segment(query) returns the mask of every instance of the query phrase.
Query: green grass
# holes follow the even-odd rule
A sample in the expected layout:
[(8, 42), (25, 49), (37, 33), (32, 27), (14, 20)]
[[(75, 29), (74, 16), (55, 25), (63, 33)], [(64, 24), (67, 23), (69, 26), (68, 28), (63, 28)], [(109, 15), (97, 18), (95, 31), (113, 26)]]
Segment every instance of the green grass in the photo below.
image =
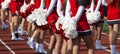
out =
[(107, 21), (105, 16), (103, 27), (103, 31), (109, 32), (107, 31), (109, 31)]

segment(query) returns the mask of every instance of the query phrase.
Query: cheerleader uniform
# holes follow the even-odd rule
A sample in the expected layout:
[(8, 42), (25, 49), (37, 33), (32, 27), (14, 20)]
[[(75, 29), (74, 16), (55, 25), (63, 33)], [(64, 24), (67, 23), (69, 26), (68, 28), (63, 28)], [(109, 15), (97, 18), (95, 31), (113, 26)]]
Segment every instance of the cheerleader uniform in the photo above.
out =
[(9, 5), (10, 10), (12, 14), (12, 16), (16, 16), (18, 14), (16, 13), (18, 6), (18, 1), (16, 0), (17, 1), (11, 0), (10, 4)]
[(120, 23), (120, 9), (118, 7), (118, 0), (113, 0), (113, 3), (112, 4), (108, 4), (108, 12), (107, 16), (108, 14), (107, 18), (108, 24), (116, 24)]
[[(84, 10), (82, 14), (80, 19), (78, 20), (77, 25), (78, 36), (86, 36), (91, 35), (91, 31), (89, 25), (87, 21), (86, 15), (85, 12), (87, 11)], [(75, 16), (77, 12), (79, 6), (77, 6), (76, 1), (77, 0), (69, 0), (70, 2), (70, 7), (71, 5), (70, 11), (72, 12), (71, 17)]]
[(4, 2), (4, 0), (0, 0), (0, 10), (2, 6), (2, 4), (1, 6), (2, 2)]
[[(47, 20), (50, 27), (53, 31), (54, 32), (58, 34), (62, 33), (61, 32), (61, 30), (57, 30), (55, 24), (57, 22), (58, 16), (56, 10), (56, 6), (54, 6), (53, 10), (49, 16), (48, 16)], [(51, 0), (46, 0), (46, 8), (48, 9), (50, 5)], [(56, 3), (55, 5), (57, 5)]]
[(35, 0), (35, 7), (37, 10), (40, 6), (41, 2), (41, 0)]
[[(35, 4), (31, 4), (30, 7), (29, 5), (25, 11), (24, 16), (25, 14), (25, 19), (26, 19), (28, 15), (32, 13), (32, 12), (35, 8)], [(30, 4), (28, 2), (25, 3)], [(29, 1), (32, 2), (32, 1), (33, 0)]]
[(17, 7), (18, 15), (22, 17), (24, 17), (21, 15), (23, 15), (20, 11), (20, 9), (24, 3), (24, 0), (18, 0), (18, 9)]

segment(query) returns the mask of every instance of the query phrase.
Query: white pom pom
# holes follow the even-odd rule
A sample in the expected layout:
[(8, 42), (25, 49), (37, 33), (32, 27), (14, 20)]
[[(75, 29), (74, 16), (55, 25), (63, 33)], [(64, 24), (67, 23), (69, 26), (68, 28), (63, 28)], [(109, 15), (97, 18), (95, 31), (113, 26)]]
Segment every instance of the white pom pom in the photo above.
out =
[(69, 38), (76, 38), (78, 35), (77, 28), (76, 30), (77, 26), (76, 23), (72, 18), (68, 17), (64, 19), (64, 23), (62, 24), (62, 28), (64, 31), (66, 37)]
[(37, 19), (34, 17), (37, 17), (33, 14), (31, 14), (27, 17), (27, 21), (31, 23), (35, 22)]
[(37, 9), (35, 15), (39, 16), (37, 18), (36, 24), (39, 26), (46, 25), (47, 23), (47, 9)]
[(6, 0), (3, 2), (2, 2), (1, 6), (2, 4), (2, 9), (4, 10), (8, 8), (9, 6), (10, 0)]
[(100, 19), (101, 15), (99, 11), (95, 12), (86, 12), (86, 16), (89, 24), (97, 23)]

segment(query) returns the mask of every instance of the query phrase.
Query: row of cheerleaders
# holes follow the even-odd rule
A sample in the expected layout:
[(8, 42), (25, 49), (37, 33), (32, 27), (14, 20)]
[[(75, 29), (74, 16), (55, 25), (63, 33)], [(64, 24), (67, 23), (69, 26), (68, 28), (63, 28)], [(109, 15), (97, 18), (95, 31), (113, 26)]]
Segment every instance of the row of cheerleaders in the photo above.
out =
[[(108, 6), (108, 19), (107, 17), (108, 24), (110, 28), (110, 40), (111, 54), (116, 54), (118, 53), (116, 49), (117, 35), (113, 30), (116, 30), (114, 31), (118, 32), (117, 26), (120, 23), (120, 11), (119, 6), (120, 1), (118, 0), (0, 0), (1, 18), (2, 24), (2, 28), (6, 28), (4, 16), (4, 11), (8, 11), (9, 15), (9, 20), (12, 39), (13, 40), (24, 40), (24, 39), (19, 37), (19, 33), (23, 35), (28, 35), (28, 39), (27, 43), (30, 47), (31, 48), (35, 49), (35, 52), (38, 53), (53, 54), (51, 53), (58, 54), (79, 54), (80, 49), (80, 42), (83, 38), (83, 40), (88, 49), (88, 54), (94, 54), (94, 47), (93, 34), (93, 30), (91, 29), (91, 25), (95, 25), (101, 28), (104, 22), (104, 9), (103, 5)], [(47, 30), (50, 34), (50, 43), (47, 45), (49, 45), (46, 52), (45, 50), (44, 47), (44, 38)], [(99, 29), (101, 30), (97, 33), (99, 37), (97, 41), (96, 39), (96, 45), (95, 43), (96, 49), (106, 49), (106, 47), (102, 46), (101, 43), (100, 36), (102, 29)], [(24, 26), (23, 26), (27, 21), (28, 26), (27, 31), (28, 32), (24, 31)], [(18, 19), (22, 19), (22, 21), (20, 20)], [(116, 25), (114, 24), (118, 24)], [(114, 33), (116, 34), (113, 34)]]

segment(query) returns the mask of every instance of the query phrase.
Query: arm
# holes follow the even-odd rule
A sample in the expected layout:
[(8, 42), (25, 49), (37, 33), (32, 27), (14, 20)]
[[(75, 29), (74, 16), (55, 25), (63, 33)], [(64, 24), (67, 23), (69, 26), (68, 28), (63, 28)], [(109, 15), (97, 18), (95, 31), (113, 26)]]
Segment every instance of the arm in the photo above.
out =
[(70, 17), (71, 14), (70, 7), (71, 9), (70, 5), (69, 0), (67, 0), (66, 10), (65, 14), (67, 14), (65, 15)]
[(94, 1), (92, 0), (92, 1), (89, 9), (92, 13), (94, 9)]
[(107, 6), (108, 5), (106, 1), (107, 0), (102, 0), (102, 5)]
[(53, 8), (54, 8), (56, 4), (55, 5), (56, 1), (57, 0), (51, 0), (51, 2), (47, 12), (47, 16), (49, 16), (53, 10)]
[(44, 5), (44, 0), (41, 0), (40, 9), (43, 9), (45, 4)]
[(98, 12), (102, 3), (102, 0), (98, 0), (97, 6), (95, 10), (95, 13), (97, 10)]
[(60, 0), (58, 0), (57, 3), (57, 13), (59, 17), (62, 16), (63, 16), (63, 14), (61, 10), (62, 6), (61, 8), (62, 5)]
[(83, 12), (85, 9), (85, 7), (83, 6), (79, 6), (78, 10), (74, 18), (74, 21), (77, 22), (78, 22), (81, 17)]

